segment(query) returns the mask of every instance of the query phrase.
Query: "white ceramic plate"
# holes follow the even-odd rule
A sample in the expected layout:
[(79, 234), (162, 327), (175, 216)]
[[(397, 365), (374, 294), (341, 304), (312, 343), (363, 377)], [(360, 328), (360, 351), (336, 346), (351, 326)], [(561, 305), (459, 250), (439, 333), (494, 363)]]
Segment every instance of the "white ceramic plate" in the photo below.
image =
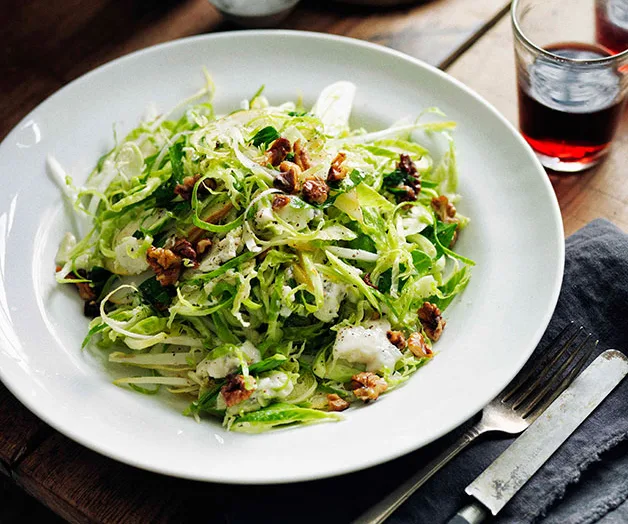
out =
[[(313, 479), (345, 473), (387, 461), (431, 442), (481, 409), (521, 368), (544, 332), (553, 311), (561, 283), (564, 258), (562, 226), (558, 205), (545, 173), (518, 133), (490, 106), (464, 86), (439, 71), (395, 51), (351, 39), (296, 32), (253, 31), (203, 36), (177, 41), (138, 52), (105, 65), (66, 86), (29, 114), (0, 145), (0, 170), (3, 188), (0, 198), (0, 378), (27, 407), (60, 432), (98, 452), (139, 467), (181, 477), (232, 483), (271, 483)], [(262, 82), (272, 103), (303, 97), (309, 105), (325, 85), (341, 79), (352, 80), (358, 88), (352, 123), (377, 128), (436, 105), (460, 124), (455, 136), (459, 154), (461, 210), (473, 220), (458, 244), (459, 251), (477, 261), (469, 287), (447, 312), (448, 327), (438, 344), (439, 355), (404, 386), (365, 408), (347, 411), (345, 421), (255, 435), (231, 434), (210, 420), (199, 424), (165, 402), (116, 387), (99, 362), (79, 348), (89, 322), (81, 314), (82, 304), (72, 289), (55, 286), (53, 258), (63, 232), (72, 228), (58, 190), (46, 173), (45, 157), (52, 153), (80, 182), (112, 144), (112, 123), (121, 136), (136, 125), (151, 101), (163, 111), (195, 92), (202, 83), (201, 67), (206, 66), (217, 84), (216, 109), (225, 112), (253, 94)]]

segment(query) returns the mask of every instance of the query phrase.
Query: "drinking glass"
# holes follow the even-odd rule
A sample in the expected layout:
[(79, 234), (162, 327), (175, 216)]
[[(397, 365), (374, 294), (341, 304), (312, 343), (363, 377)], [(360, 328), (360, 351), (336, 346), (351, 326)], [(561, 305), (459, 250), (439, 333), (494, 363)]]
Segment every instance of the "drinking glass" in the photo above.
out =
[(511, 11), (515, 45), (519, 107), (519, 122), (521, 133), (531, 146), (544, 166), (558, 172), (578, 172), (597, 164), (608, 152), (620, 120), (628, 91), (628, 50), (615, 54), (596, 41), (595, 0), (514, 0)]
[(628, 49), (628, 0), (596, 0), (596, 38), (599, 44), (600, 44), (613, 53), (619, 53)]

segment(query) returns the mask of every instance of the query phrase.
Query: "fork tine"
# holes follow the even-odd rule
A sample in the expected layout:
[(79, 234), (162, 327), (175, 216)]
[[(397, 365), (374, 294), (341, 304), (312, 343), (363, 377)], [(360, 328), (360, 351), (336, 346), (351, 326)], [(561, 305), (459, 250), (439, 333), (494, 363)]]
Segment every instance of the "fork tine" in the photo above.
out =
[[(524, 418), (529, 419), (530, 423), (534, 421), (575, 379), (580, 373), (591, 355), (597, 346), (599, 341), (595, 340), (586, 351), (582, 352), (571, 371), (567, 374), (551, 394), (542, 402), (541, 401), (548, 391), (535, 397), (536, 402), (532, 402), (522, 415)], [(591, 337), (591, 332), (587, 337), (573, 353), (576, 354), (588, 343)], [(553, 384), (550, 382), (544, 389), (547, 390)]]
[[(581, 344), (554, 370), (553, 367), (571, 348), (575, 340), (580, 334), (585, 329), (581, 326), (577, 333), (567, 341), (553, 360), (551, 365), (547, 366), (532, 385), (528, 387), (527, 391), (513, 404), (513, 409), (518, 409), (524, 405), (530, 406), (539, 400), (549, 389), (556, 379), (562, 375), (564, 371), (568, 369), (571, 364), (580, 350), (591, 335), (589, 334)], [(530, 396), (534, 394), (534, 396), (530, 401)]]
[[(560, 358), (564, 352), (582, 330), (582, 327), (576, 329), (574, 333), (569, 335), (569, 339), (560, 347), (559, 343), (569, 331), (570, 332), (575, 326), (573, 320), (552, 340), (545, 351), (545, 357), (539, 361), (524, 375), (520, 378), (516, 378), (516, 384), (512, 387), (509, 385), (505, 394), (501, 400), (504, 403), (508, 402), (517, 394), (517, 398), (516, 403), (520, 403), (523, 399), (522, 395), (526, 395), (531, 389), (537, 386), (546, 370), (552, 367)], [(528, 383), (533, 377), (537, 377), (530, 386)], [(522, 394), (521, 390), (525, 385), (525, 389)]]

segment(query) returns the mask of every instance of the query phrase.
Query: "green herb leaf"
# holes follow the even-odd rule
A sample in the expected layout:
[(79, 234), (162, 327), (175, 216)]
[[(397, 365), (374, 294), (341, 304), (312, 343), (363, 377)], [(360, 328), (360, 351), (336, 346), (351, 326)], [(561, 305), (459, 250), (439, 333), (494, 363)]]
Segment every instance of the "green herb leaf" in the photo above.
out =
[(263, 144), (267, 146), (274, 141), (280, 137), (279, 132), (272, 126), (267, 126), (259, 131), (253, 136), (251, 140), (254, 146), (258, 147)]
[(443, 311), (447, 308), (453, 299), (465, 288), (469, 281), (470, 277), (470, 271), (468, 266), (464, 266), (459, 270), (457, 271), (439, 288), (442, 294), (442, 297), (432, 297), (428, 300), (433, 303)]
[(349, 175), (343, 179), (341, 186), (341, 190), (345, 192), (350, 190), (356, 187), (365, 179), (366, 175), (365, 173), (360, 171), (354, 168)]
[(389, 293), (391, 288), (392, 282), (392, 269), (388, 269), (381, 274), (377, 282), (377, 287), (380, 292), (385, 293)]
[(437, 257), (440, 257), (445, 251), (451, 243), (458, 224), (456, 223), (445, 224), (437, 219), (435, 226), (430, 226), (425, 229), (424, 235), (435, 245), (437, 252)]
[(184, 168), (182, 160), (183, 154), (183, 142), (177, 142), (169, 148), (169, 155), (172, 168), (172, 177), (177, 183), (181, 183), (185, 177)]
[[(168, 157), (170, 161), (172, 169), (172, 173), (168, 180), (161, 184), (153, 194), (156, 199), (156, 207), (166, 207), (175, 197), (174, 189), (177, 184), (182, 182), (185, 176), (182, 158), (184, 154), (183, 149), (183, 141), (180, 141), (170, 146)], [(154, 164), (154, 160), (153, 160), (151, 165)]]
[(153, 307), (156, 311), (160, 312), (167, 309), (176, 293), (174, 286), (162, 286), (155, 276), (147, 279), (138, 286), (138, 288), (144, 300)]
[(352, 240), (347, 243), (347, 247), (354, 249), (358, 249), (374, 253), (377, 253), (377, 249), (373, 240), (367, 235), (363, 234), (359, 234), (356, 238)]
[(417, 272), (421, 275), (428, 271), (431, 268), (432, 262), (431, 258), (426, 253), (417, 250), (412, 253), (413, 264)]
[(312, 204), (319, 209), (325, 209), (333, 205), (339, 195), (346, 193), (357, 187), (364, 179), (366, 175), (354, 168), (343, 180), (338, 183), (337, 187), (332, 187), (332, 194), (328, 197), (326, 201), (321, 204)]
[(383, 180), (383, 187), (390, 188), (402, 185), (407, 181), (407, 174), (396, 168), (393, 172), (384, 175)]

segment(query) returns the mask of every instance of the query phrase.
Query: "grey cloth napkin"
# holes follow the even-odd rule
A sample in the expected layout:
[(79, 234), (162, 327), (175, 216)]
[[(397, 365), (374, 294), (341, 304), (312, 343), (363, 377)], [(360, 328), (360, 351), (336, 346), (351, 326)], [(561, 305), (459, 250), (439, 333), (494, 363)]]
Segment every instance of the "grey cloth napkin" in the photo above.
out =
[[(628, 381), (625, 380), (582, 425), (507, 505), (495, 521), (501, 524), (540, 522), (551, 524), (581, 524), (595, 522), (624, 503), (628, 497)], [(599, 338), (599, 352), (611, 348), (628, 351), (628, 237), (608, 221), (596, 220), (569, 238), (566, 243), (566, 260), (564, 280), (558, 304), (551, 322), (539, 348), (544, 348), (570, 320), (584, 325)], [(398, 523), (436, 523), (445, 521), (464, 501), (463, 489), (514, 439), (497, 437), (479, 444), (464, 452), (429, 483), (391, 521)]]
[[(628, 438), (628, 380), (625, 380), (580, 427), (561, 448), (503, 510), (496, 521), (500, 524), (509, 523), (581, 524), (600, 521), (604, 524), (628, 523)], [(276, 486), (227, 486), (214, 484), (192, 497), (200, 502), (212, 493), (211, 516), (221, 515), (224, 523), (268, 522), (305, 523), (349, 523), (409, 477), (460, 434), (470, 422), (428, 446), (383, 465), (333, 479)], [(628, 351), (628, 236), (607, 221), (595, 220), (566, 241), (566, 263), (564, 280), (557, 308), (539, 348), (544, 348), (571, 319), (585, 326), (600, 339), (599, 352), (611, 348)], [(437, 474), (391, 517), (390, 522), (396, 524), (444, 524), (467, 500), (463, 489), (494, 460), (514, 439), (497, 435), (472, 445)]]
[[(501, 512), (495, 522), (500, 524), (541, 522), (549, 524), (582, 524), (598, 521), (607, 514), (621, 507), (628, 497), (628, 380), (625, 380), (582, 425), (523, 488)], [(628, 237), (608, 221), (597, 219), (566, 240), (565, 276), (559, 300), (551, 322), (537, 350), (546, 347), (551, 339), (571, 320), (585, 326), (600, 339), (599, 352), (611, 348), (628, 351)], [(473, 446), (462, 453), (429, 482), (390, 520), (395, 523), (444, 523), (465, 501), (464, 488), (496, 458), (514, 439), (497, 436)], [(460, 430), (440, 440), (448, 441), (456, 437)]]

